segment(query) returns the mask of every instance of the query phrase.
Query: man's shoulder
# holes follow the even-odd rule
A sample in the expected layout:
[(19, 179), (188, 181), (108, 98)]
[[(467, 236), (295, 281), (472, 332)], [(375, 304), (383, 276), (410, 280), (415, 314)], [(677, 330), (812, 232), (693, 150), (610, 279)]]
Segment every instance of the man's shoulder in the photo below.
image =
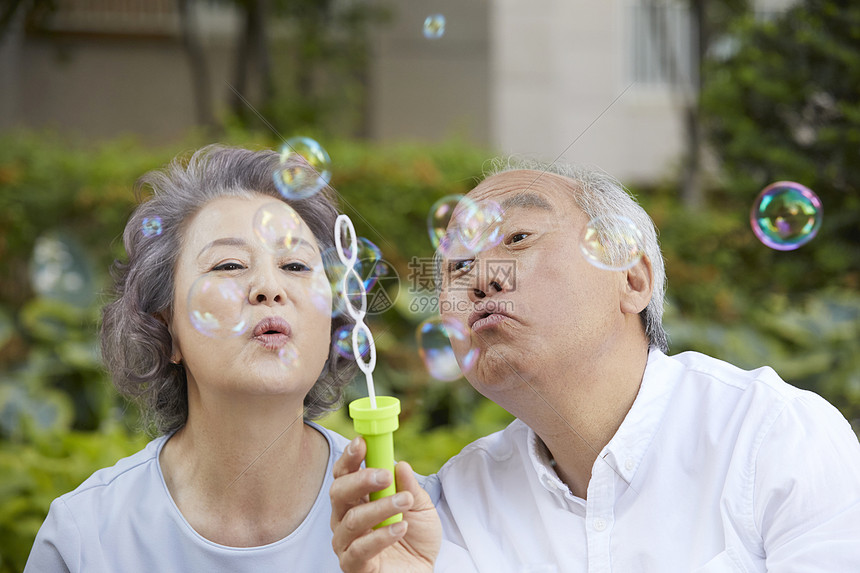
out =
[(674, 404), (699, 412), (701, 423), (706, 419), (719, 418), (727, 423), (731, 419), (736, 425), (759, 429), (753, 434), (759, 435), (779, 417), (794, 416), (812, 423), (825, 417), (840, 423), (841, 413), (825, 399), (814, 392), (797, 387), (783, 380), (773, 368), (767, 366), (746, 370), (724, 361), (696, 352), (684, 352), (667, 358), (674, 363), (678, 377), (679, 400)]
[(504, 464), (517, 457), (527, 444), (529, 427), (518, 419), (516, 419), (503, 429), (478, 439), (465, 446), (460, 453), (448, 460), (439, 471), (440, 475), (460, 470), (469, 467), (483, 467), (490, 468)]
[[(437, 473), (427, 476), (421, 480), (422, 487), (426, 490), (437, 507), (443, 503), (443, 488), (448, 496), (451, 490), (460, 490), (464, 482), (469, 485), (462, 491), (470, 491), (475, 485), (505, 478), (514, 479), (513, 474), (519, 475), (525, 466), (522, 461), (523, 453), (528, 446), (529, 428), (520, 419), (516, 419), (505, 428), (467, 444), (459, 453), (448, 460)], [(513, 472), (509, 471), (511, 465), (519, 469)]]
[(693, 351), (687, 351), (666, 358), (678, 364), (682, 369), (683, 383), (694, 386), (698, 390), (707, 390), (718, 393), (742, 394), (752, 392), (756, 393), (758, 399), (779, 402), (788, 402), (812, 393), (796, 387), (784, 381), (772, 367), (764, 366), (747, 370), (723, 360)]

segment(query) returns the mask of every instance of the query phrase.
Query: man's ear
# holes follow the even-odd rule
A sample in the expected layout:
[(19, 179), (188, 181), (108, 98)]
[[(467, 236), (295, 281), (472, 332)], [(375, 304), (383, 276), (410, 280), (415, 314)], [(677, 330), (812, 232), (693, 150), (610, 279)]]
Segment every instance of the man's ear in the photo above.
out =
[(644, 255), (637, 263), (625, 271), (626, 282), (621, 297), (621, 308), (622, 312), (632, 314), (638, 314), (645, 309), (650, 301), (653, 288), (653, 277), (651, 261)]

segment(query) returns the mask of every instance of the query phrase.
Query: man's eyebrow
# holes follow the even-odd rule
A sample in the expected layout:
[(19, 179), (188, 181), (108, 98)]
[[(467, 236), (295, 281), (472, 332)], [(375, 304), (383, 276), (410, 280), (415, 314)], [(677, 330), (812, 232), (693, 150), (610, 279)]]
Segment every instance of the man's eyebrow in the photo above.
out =
[(541, 196), (537, 194), (529, 192), (523, 192), (505, 199), (501, 204), (502, 209), (505, 211), (511, 208), (517, 207), (526, 208), (536, 208), (552, 212), (553, 210), (552, 206)]

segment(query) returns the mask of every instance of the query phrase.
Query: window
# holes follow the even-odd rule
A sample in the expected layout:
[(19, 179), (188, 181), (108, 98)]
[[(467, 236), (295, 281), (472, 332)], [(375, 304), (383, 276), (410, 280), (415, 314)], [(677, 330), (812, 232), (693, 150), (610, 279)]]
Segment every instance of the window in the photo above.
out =
[(695, 25), (687, 3), (680, 0), (634, 0), (628, 4), (627, 69), (629, 80), (640, 86), (687, 88), (698, 84), (698, 40)]

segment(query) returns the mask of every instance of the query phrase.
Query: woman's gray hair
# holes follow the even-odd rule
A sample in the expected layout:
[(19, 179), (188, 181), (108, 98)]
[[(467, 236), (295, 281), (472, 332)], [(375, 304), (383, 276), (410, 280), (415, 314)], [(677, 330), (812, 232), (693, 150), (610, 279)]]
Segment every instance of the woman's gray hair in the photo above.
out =
[[(623, 218), (629, 219), (642, 234), (644, 255), (651, 262), (653, 283), (651, 299), (640, 315), (650, 346), (668, 353), (668, 337), (662, 323), (666, 285), (665, 265), (658, 241), (657, 230), (651, 218), (619, 181), (600, 169), (554, 162), (545, 163), (525, 158), (497, 158), (490, 161), (484, 173), (485, 178), (515, 170), (531, 170), (554, 174), (572, 181), (573, 198), (578, 207), (591, 219), (599, 218), (604, 223), (599, 230), (613, 236), (624, 236)], [(625, 256), (622, 252), (612, 252), (611, 247), (616, 241), (603, 241), (609, 249), (607, 254), (611, 262), (617, 262)]]
[[(135, 209), (124, 230), (123, 238), (128, 262), (115, 261), (112, 271), (117, 299), (104, 307), (101, 328), (101, 346), (104, 362), (119, 392), (140, 404), (146, 426), (164, 434), (177, 429), (185, 423), (188, 413), (185, 366), (171, 363), (172, 339), (164, 318), (172, 316), (175, 269), (187, 224), (208, 202), (221, 197), (250, 197), (261, 194), (286, 202), (298, 213), (311, 230), (322, 252), (334, 247), (335, 220), (338, 214), (333, 190), (328, 187), (305, 199), (286, 201), (275, 186), (273, 176), (280, 163), (279, 153), (269, 150), (255, 151), (212, 144), (195, 152), (186, 161), (179, 156), (163, 169), (149, 172), (139, 179), (134, 190), (139, 201), (145, 189), (151, 189), (152, 195)], [(356, 363), (340, 358), (333, 343), (328, 358), (317, 381), (304, 400), (304, 417), (312, 420), (339, 406), (343, 388), (352, 378)], [(347, 314), (332, 318), (331, 338), (340, 326), (353, 323)], [(146, 221), (160, 221), (160, 233), (146, 232)]]

